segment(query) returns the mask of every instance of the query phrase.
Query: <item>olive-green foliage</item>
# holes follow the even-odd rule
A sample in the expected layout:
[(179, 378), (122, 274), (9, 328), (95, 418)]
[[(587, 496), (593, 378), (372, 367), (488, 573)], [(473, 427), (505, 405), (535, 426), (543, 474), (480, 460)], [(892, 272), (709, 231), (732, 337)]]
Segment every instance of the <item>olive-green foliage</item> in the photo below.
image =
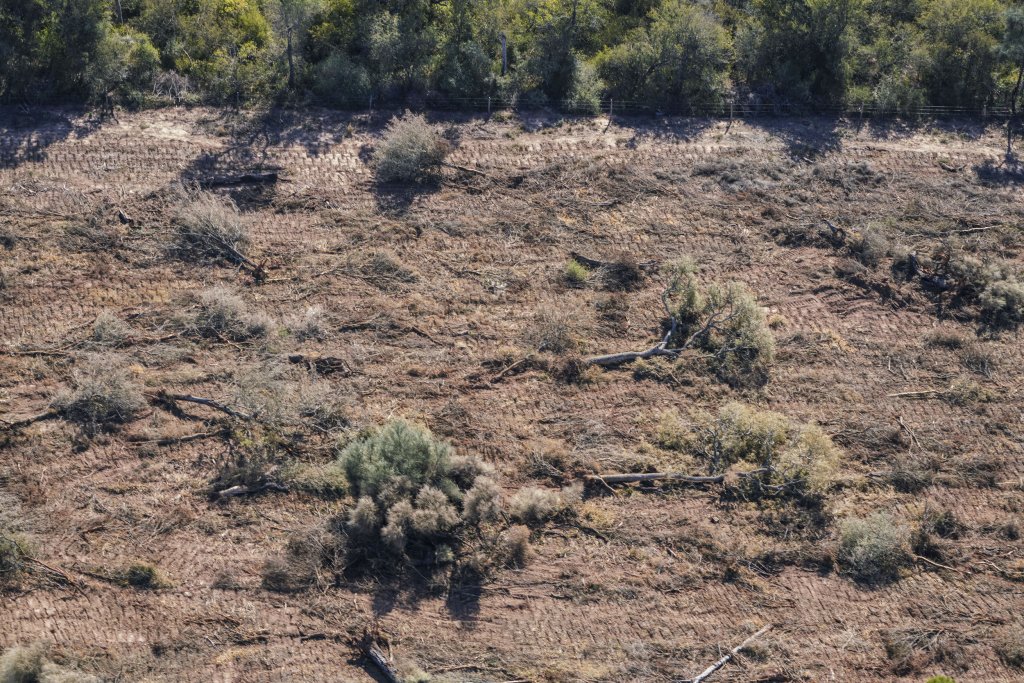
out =
[(909, 531), (884, 513), (877, 513), (864, 518), (849, 518), (840, 523), (840, 532), (838, 558), (841, 568), (857, 579), (867, 582), (884, 582), (898, 578), (899, 570), (910, 562)]
[[(239, 105), (285, 97), (295, 101), (308, 93), (329, 104), (346, 106), (421, 104), (426, 100), (469, 106), (462, 98), (503, 97), (527, 106), (550, 105), (594, 113), (609, 96), (618, 104), (687, 112), (714, 105), (725, 111), (726, 100), (784, 105), (867, 104), (910, 115), (926, 104), (972, 107), (1005, 103), (1020, 65), (1019, 8), (1014, 0), (918, 0), (911, 2), (852, 0), (760, 0), (745, 2), (600, 2), (596, 0), (511, 0), (375, 3), (364, 0), (128, 0), (8, 0), (0, 9), (0, 97), (12, 101), (144, 101), (154, 80), (164, 85), (172, 73), (176, 101), (193, 84), (198, 97), (212, 102)], [(503, 35), (507, 40), (508, 70), (503, 73), (499, 47)]]
[(436, 438), (426, 428), (401, 420), (395, 420), (347, 445), (339, 457), (358, 503), (350, 510), (344, 529), (351, 549), (357, 555), (372, 556), (379, 553), (379, 546), (397, 555), (410, 554), (444, 563), (454, 559), (454, 550), (460, 543), (454, 532), (465, 525), (475, 527), (496, 521), (500, 514), (500, 489), (486, 474), (489, 468), (476, 459), (456, 456), (450, 445)]
[(415, 115), (407, 112), (402, 118), (396, 117), (391, 119), (377, 148), (374, 153), (373, 160), (376, 177), (383, 182), (400, 181), (406, 182), (424, 180), (438, 172), (448, 152), (448, 144), (422, 115)]
[(651, 12), (649, 24), (633, 29), (616, 45), (604, 49), (596, 57), (599, 73), (607, 84), (609, 95), (622, 100), (647, 102), (675, 110), (720, 103), (727, 93), (726, 77), (731, 50), (731, 37), (719, 20), (706, 8), (678, 0), (667, 0)]
[(767, 379), (769, 367), (774, 360), (775, 347), (774, 338), (767, 324), (765, 313), (754, 296), (743, 283), (732, 282), (723, 286), (715, 283), (705, 286), (699, 280), (693, 261), (685, 258), (671, 266), (672, 279), (667, 298), (678, 325), (669, 347), (681, 348), (686, 345), (706, 351), (720, 378), (732, 384), (763, 384)]
[(758, 410), (733, 401), (722, 407), (716, 415), (698, 414), (696, 434), (692, 443), (693, 451), (705, 461), (712, 473), (723, 472), (735, 464), (742, 470), (765, 470), (754, 477), (747, 477), (740, 480), (756, 493), (778, 493), (801, 496), (826, 494), (833, 483), (841, 461), (841, 452), (818, 425), (796, 423), (779, 413)]
[(26, 540), (19, 535), (0, 529), (0, 588), (16, 583), (26, 570), (30, 553), (30, 549)]

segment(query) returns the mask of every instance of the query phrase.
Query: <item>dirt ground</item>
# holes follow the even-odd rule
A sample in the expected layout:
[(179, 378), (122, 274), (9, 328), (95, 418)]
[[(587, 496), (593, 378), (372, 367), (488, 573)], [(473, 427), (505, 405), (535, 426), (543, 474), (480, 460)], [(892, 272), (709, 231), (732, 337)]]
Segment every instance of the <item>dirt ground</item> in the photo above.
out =
[[(973, 122), (907, 126), (821, 119), (703, 120), (565, 120), (511, 117), (438, 119), (455, 146), (450, 161), (487, 175), (447, 170), (442, 182), (418, 188), (376, 185), (366, 161), (387, 117), (331, 113), (230, 115), (208, 109), (123, 113), (102, 124), (68, 111), (5, 112), (0, 120), (0, 269), (0, 416), (8, 422), (41, 413), (70, 381), (98, 314), (114, 313), (144, 340), (116, 350), (146, 386), (230, 402), (244, 372), (281, 362), (291, 381), (303, 380), (301, 369), (281, 359), (298, 352), (342, 359), (344, 367), (318, 378), (345, 408), (350, 433), (400, 415), (421, 422), (465, 452), (496, 465), (503, 487), (566, 485), (584, 473), (700, 467), (657, 443), (665, 413), (688, 417), (735, 399), (822, 426), (844, 450), (841, 477), (820, 510), (736, 498), (713, 486), (629, 488), (587, 496), (579, 523), (535, 531), (535, 556), (525, 568), (500, 570), (483, 582), (427, 592), (396, 583), (344, 582), (289, 594), (263, 589), (260, 569), (295, 536), (337, 514), (351, 502), (297, 491), (210, 501), (209, 490), (227, 450), (217, 438), (160, 444), (162, 438), (202, 432), (224, 416), (195, 405), (176, 416), (155, 406), (116, 432), (87, 436), (64, 420), (44, 420), (0, 435), (0, 521), (22, 530), (41, 560), (17, 586), (0, 594), (0, 648), (42, 640), (81, 669), (117, 681), (370, 681), (375, 674), (353, 642), (367, 628), (437, 681), (666, 681), (690, 678), (764, 624), (773, 628), (712, 681), (922, 681), (935, 674), (991, 683), (1024, 680), (996, 651), (1000, 639), (1023, 628), (1024, 547), (1014, 531), (1024, 520), (1024, 346), (1015, 330), (986, 330), (973, 309), (891, 276), (887, 264), (853, 269), (848, 249), (828, 242), (826, 221), (852, 232), (876, 225), (897, 245), (924, 253), (950, 241), (983, 259), (1024, 267), (1022, 177), (1001, 168), (1002, 132)], [(696, 367), (644, 374), (628, 367), (588, 371), (584, 381), (566, 381), (553, 354), (504, 371), (536, 349), (537, 321), (560, 319), (586, 355), (647, 348), (661, 335), (660, 275), (620, 292), (596, 276), (575, 288), (563, 278), (570, 251), (600, 260), (666, 263), (689, 254), (707, 279), (745, 281), (769, 310), (779, 356), (764, 387), (733, 388)], [(238, 204), (253, 240), (247, 255), (267, 270), (262, 284), (243, 269), (186, 263), (166, 253), (174, 184), (272, 168), (279, 182), (218, 189)], [(912, 528), (929, 509), (950, 512), (962, 529), (944, 542), (941, 560), (915, 560), (894, 582), (870, 586), (855, 582), (835, 560), (837, 519), (883, 511)], [(192, 339), (172, 334), (191, 293), (222, 283), (284, 327), (312, 306), (328, 321), (321, 340), (278, 334), (264, 345)], [(168, 585), (147, 591), (107, 580), (105, 571), (138, 562), (157, 566)], [(913, 491), (881, 475), (909, 462), (928, 464), (934, 476)], [(295, 457), (319, 465), (336, 457), (331, 443), (321, 439)], [(944, 390), (958, 382), (977, 389), (968, 400), (948, 400)], [(383, 275), (365, 267), (381, 257), (398, 268)]]

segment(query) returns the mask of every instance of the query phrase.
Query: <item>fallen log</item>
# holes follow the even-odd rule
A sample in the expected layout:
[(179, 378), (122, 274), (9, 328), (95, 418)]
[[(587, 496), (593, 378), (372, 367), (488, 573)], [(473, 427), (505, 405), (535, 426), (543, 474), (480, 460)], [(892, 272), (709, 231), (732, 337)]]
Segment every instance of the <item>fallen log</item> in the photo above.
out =
[(770, 624), (763, 627), (755, 633), (750, 636), (717, 661), (695, 677), (689, 683), (701, 683), (708, 678), (734, 658), (739, 652), (748, 646), (755, 640), (772, 628)]
[(209, 407), (224, 413), (230, 416), (245, 420), (250, 420), (254, 419), (252, 415), (238, 411), (218, 401), (211, 399), (183, 394), (172, 394), (162, 390), (154, 394), (146, 394), (147, 398), (156, 403), (165, 405), (180, 402), (188, 402)]
[(268, 482), (261, 485), (252, 487), (240, 485), (233, 486), (223, 490), (216, 491), (217, 500), (230, 498), (245, 495), (250, 495), (270, 491), (282, 492), (286, 493), (290, 491), (287, 486), (274, 482)]
[(376, 644), (372, 642), (369, 645), (363, 648), (364, 653), (377, 668), (389, 683), (402, 683), (402, 678), (399, 673)]
[[(720, 484), (725, 482), (727, 474), (711, 475), (692, 475), (676, 472), (661, 472), (659, 473), (626, 473), (585, 475), (585, 481), (608, 485), (646, 482), (655, 481), (672, 481), (691, 484)], [(769, 472), (771, 468), (763, 467), (746, 472), (739, 472), (734, 475), (740, 478), (748, 478)]]
[(667, 480), (695, 484), (717, 484), (725, 482), (725, 475), (705, 476), (693, 476), (680, 473), (666, 472), (668, 473), (652, 473), (592, 475), (586, 475), (585, 480), (589, 482), (603, 483), (608, 485), (617, 484), (634, 483)]

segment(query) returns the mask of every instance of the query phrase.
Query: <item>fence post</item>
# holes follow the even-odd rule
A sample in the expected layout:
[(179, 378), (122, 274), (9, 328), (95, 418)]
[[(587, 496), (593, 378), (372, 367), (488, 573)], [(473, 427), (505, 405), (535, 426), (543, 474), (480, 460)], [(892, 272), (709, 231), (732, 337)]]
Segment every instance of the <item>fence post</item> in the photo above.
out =
[(372, 114), (373, 102), (373, 96), (374, 95), (370, 94), (369, 99), (369, 110)]
[(492, 97), (488, 96), (487, 101), (487, 113), (489, 117), (491, 113), (491, 98)]
[(613, 114), (614, 99), (610, 97), (609, 104), (609, 120), (612, 118)]

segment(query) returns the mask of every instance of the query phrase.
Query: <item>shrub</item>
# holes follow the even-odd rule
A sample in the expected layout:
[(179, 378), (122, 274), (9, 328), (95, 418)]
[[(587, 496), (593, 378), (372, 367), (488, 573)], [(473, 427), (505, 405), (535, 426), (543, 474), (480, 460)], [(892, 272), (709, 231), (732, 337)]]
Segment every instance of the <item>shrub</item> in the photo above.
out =
[(583, 490), (577, 486), (557, 490), (545, 489), (533, 487), (523, 488), (514, 495), (510, 502), (510, 513), (513, 518), (526, 524), (540, 524), (569, 512), (579, 503)]
[(146, 589), (157, 589), (166, 587), (170, 584), (163, 576), (156, 567), (148, 564), (140, 563), (135, 563), (118, 572), (118, 576), (119, 580), (126, 585), (137, 588)]
[(889, 255), (892, 245), (882, 232), (875, 228), (867, 227), (852, 236), (846, 245), (853, 256), (866, 266), (873, 267), (877, 266), (882, 259)]
[(89, 432), (95, 432), (102, 428), (130, 421), (146, 404), (144, 396), (129, 372), (116, 357), (105, 355), (88, 356), (74, 375), (74, 390), (58, 395), (52, 406), (66, 419), (77, 423)]
[(575, 332), (579, 323), (574, 313), (563, 308), (546, 306), (539, 309), (535, 314), (526, 333), (527, 342), (539, 351), (546, 351), (558, 354), (563, 354), (578, 350), (580, 344)]
[(382, 141), (373, 154), (373, 165), (375, 174), (378, 180), (384, 182), (400, 181), (404, 182), (424, 180), (437, 173), (442, 165), (448, 152), (448, 144), (426, 120), (422, 115), (415, 115), (407, 112), (403, 117), (393, 117), (386, 128)]
[(456, 456), (448, 444), (435, 438), (426, 428), (399, 419), (347, 445), (338, 458), (359, 501), (350, 511), (342, 529), (354, 560), (361, 558), (374, 559), (382, 549), (397, 555), (436, 564), (447, 564), (454, 560), (461, 541), (460, 529), (465, 525), (479, 525), (497, 519), (500, 514), (500, 491), (495, 483), (484, 475), (490, 469), (476, 459)]
[(530, 529), (523, 525), (512, 525), (501, 535), (501, 557), (506, 565), (517, 568), (524, 568), (527, 564), (531, 555), (530, 538)]
[(467, 491), (463, 503), (463, 519), (468, 523), (475, 525), (496, 521), (499, 517), (501, 512), (501, 489), (491, 477), (481, 476), (476, 478), (471, 488)]
[(242, 253), (249, 243), (248, 237), (237, 209), (233, 204), (205, 191), (188, 198), (175, 214), (173, 222), (177, 230), (176, 255), (184, 260), (196, 262), (214, 262), (221, 261), (237, 265), (243, 261)]
[(997, 636), (995, 648), (1000, 658), (1007, 666), (1019, 669), (1024, 669), (1024, 624), (1018, 623), (1005, 627)]
[(720, 378), (734, 385), (765, 382), (775, 351), (774, 338), (768, 326), (765, 314), (754, 296), (744, 284), (735, 282), (722, 286), (714, 283), (706, 287), (702, 286), (697, 276), (697, 268), (691, 259), (683, 259), (671, 267), (672, 280), (668, 292), (668, 300), (672, 302), (673, 314), (679, 324), (669, 346), (679, 348), (685, 345), (702, 350), (709, 356)]
[(757, 410), (733, 401), (722, 407), (716, 416), (697, 415), (697, 434), (693, 446), (696, 454), (708, 463), (712, 472), (721, 472), (736, 464), (745, 464), (764, 472), (744, 477), (744, 482), (758, 493), (782, 493), (799, 496), (823, 496), (831, 486), (840, 462), (841, 452), (821, 429), (813, 424), (796, 424), (779, 413)]
[(983, 313), (995, 326), (1015, 326), (1024, 321), (1024, 284), (1013, 278), (997, 281), (987, 286), (979, 298), (980, 303)]
[(27, 541), (18, 535), (0, 530), (0, 587), (16, 583), (26, 569), (30, 555), (30, 551)]
[(451, 466), (452, 448), (446, 443), (436, 439), (427, 429), (403, 420), (395, 420), (386, 425), (374, 434), (357, 440), (347, 446), (341, 454), (341, 460), (356, 494), (376, 498), (386, 498), (400, 493), (397, 489), (402, 488), (416, 492), (425, 485), (434, 484), (450, 491), (452, 483), (447, 478)]
[(302, 341), (312, 340), (321, 341), (325, 338), (325, 323), (322, 309), (317, 306), (312, 306), (307, 308), (303, 314), (292, 320), (288, 327), (297, 340)]
[(587, 268), (574, 259), (570, 259), (566, 264), (564, 273), (566, 281), (570, 286), (577, 287), (581, 287), (586, 284), (589, 274)]
[(47, 648), (41, 643), (37, 643), (30, 646), (20, 647), (16, 646), (7, 650), (0, 659), (0, 683), (38, 683), (44, 666), (46, 662)]
[(246, 303), (234, 291), (222, 286), (215, 286), (200, 293), (197, 298), (195, 311), (191, 320), (186, 325), (188, 332), (197, 336), (209, 338), (225, 338), (232, 341), (241, 341), (268, 336), (274, 325), (273, 321), (266, 315), (250, 312)]
[(122, 346), (131, 334), (131, 328), (127, 323), (108, 311), (103, 311), (97, 317), (93, 326), (92, 340), (94, 344), (102, 346)]
[(910, 562), (909, 541), (909, 533), (905, 528), (896, 524), (888, 514), (877, 513), (865, 518), (851, 518), (843, 521), (840, 527), (840, 535), (838, 556), (843, 568), (858, 580), (869, 582), (882, 582), (896, 579), (901, 568)]

